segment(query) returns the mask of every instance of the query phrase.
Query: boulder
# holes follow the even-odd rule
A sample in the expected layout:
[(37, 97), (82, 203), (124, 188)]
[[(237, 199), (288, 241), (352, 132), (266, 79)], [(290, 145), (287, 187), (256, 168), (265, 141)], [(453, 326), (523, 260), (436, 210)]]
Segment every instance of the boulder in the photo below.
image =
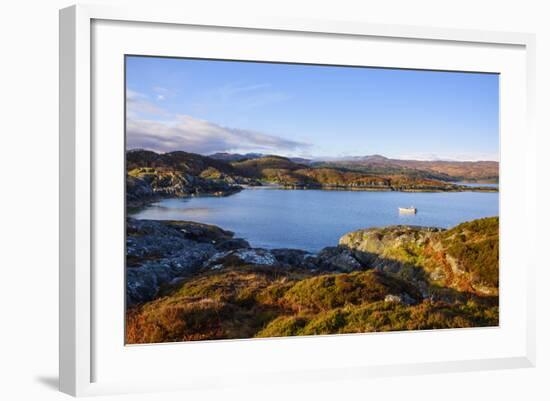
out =
[(350, 250), (343, 247), (327, 247), (320, 251), (314, 261), (315, 265), (322, 270), (332, 271), (349, 272), (363, 269), (363, 265), (361, 264)]
[(217, 269), (228, 266), (251, 265), (260, 265), (269, 266), (278, 265), (278, 262), (274, 255), (269, 251), (261, 248), (247, 248), (245, 249), (240, 249), (223, 252), (219, 252), (215, 254), (210, 258), (204, 262), (203, 267), (211, 269)]
[(407, 305), (413, 305), (419, 303), (415, 299), (408, 294), (407, 293), (403, 293), (398, 295), (392, 294), (388, 294), (384, 299), (385, 302), (392, 303), (397, 303)]
[(127, 291), (127, 303), (129, 306), (151, 300), (155, 298), (160, 288), (172, 282), (176, 279), (190, 275), (201, 267), (204, 261), (215, 254), (215, 248), (211, 245), (187, 241), (175, 252), (168, 257), (145, 261), (137, 267), (127, 267), (126, 271)]
[(245, 240), (240, 238), (233, 238), (218, 242), (214, 244), (214, 245), (218, 251), (228, 251), (232, 250), (250, 248), (250, 244)]
[(355, 250), (370, 253), (380, 254), (388, 249), (412, 243), (419, 245), (423, 244), (435, 233), (443, 231), (443, 229), (430, 227), (408, 226), (390, 226), (382, 228), (372, 228), (357, 230), (346, 234), (340, 238), (339, 245)]
[(127, 266), (126, 271), (127, 293), (127, 305), (129, 306), (154, 299), (161, 287), (171, 282), (176, 278), (186, 276), (194, 272), (202, 266), (203, 262), (216, 253), (216, 249), (213, 244), (190, 240), (176, 227), (172, 224), (155, 221), (129, 219), (127, 221)]
[(138, 177), (126, 176), (126, 197), (128, 206), (139, 206), (145, 203), (149, 202), (153, 200), (155, 195), (153, 190), (150, 185), (146, 181)]
[(312, 254), (303, 250), (295, 249), (282, 248), (280, 249), (275, 249), (271, 250), (271, 252), (282, 266), (288, 267), (303, 268), (311, 269), (315, 267), (312, 262)]
[(388, 226), (390, 227), (362, 229), (348, 233), (341, 237), (338, 245), (351, 251), (354, 256), (359, 262), (368, 267), (391, 273), (396, 273), (401, 269), (403, 265), (408, 263), (414, 259), (416, 251), (423, 248), (435, 234), (443, 230), (438, 228), (411, 226)]
[(198, 242), (217, 244), (229, 240), (233, 239), (234, 233), (230, 231), (222, 229), (216, 226), (207, 224), (188, 221), (167, 221), (165, 224), (179, 231), (184, 238)]

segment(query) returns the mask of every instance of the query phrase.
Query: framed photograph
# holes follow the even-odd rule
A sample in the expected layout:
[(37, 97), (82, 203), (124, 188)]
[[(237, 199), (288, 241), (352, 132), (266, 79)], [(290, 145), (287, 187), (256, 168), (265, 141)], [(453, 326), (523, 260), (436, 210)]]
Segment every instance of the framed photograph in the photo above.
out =
[(150, 9), (74, 6), (60, 11), (60, 244), (60, 390), (75, 395), (207, 388), (213, 386), (319, 380), (534, 366), (534, 254), (528, 234), (535, 227), (535, 140), (531, 125), (534, 78), (534, 36), (526, 34), (376, 25), (366, 23), (280, 19), (231, 20)]

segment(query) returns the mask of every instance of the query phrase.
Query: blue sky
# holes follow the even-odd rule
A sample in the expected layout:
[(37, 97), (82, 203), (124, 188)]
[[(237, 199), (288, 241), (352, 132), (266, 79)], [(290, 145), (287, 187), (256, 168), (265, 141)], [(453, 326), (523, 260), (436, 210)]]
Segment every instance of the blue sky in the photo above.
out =
[(144, 148), (162, 152), (180, 150), (204, 154), (219, 152), (256, 152), (294, 156), (327, 158), (379, 154), (395, 158), (462, 160), (498, 160), (498, 75), (482, 74), (261, 63), (142, 57), (130, 56), (126, 62), (127, 98), (127, 148)]

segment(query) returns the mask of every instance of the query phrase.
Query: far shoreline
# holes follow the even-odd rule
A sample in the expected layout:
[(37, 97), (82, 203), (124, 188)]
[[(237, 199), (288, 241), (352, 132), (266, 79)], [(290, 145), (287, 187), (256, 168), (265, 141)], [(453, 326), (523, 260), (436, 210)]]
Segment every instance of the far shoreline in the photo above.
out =
[(161, 196), (137, 202), (131, 202), (126, 201), (126, 209), (128, 214), (128, 209), (141, 209), (163, 200), (168, 199), (187, 199), (199, 197), (228, 197), (237, 194), (244, 190), (293, 190), (308, 191), (312, 190), (325, 191), (360, 192), (392, 192), (415, 193), (447, 193), (468, 192), (495, 193), (499, 193), (499, 187), (485, 186), (476, 187), (472, 186), (454, 184), (459, 188), (445, 189), (424, 189), (418, 188), (404, 189), (365, 187), (326, 186), (291, 186), (274, 183), (264, 183), (261, 185), (240, 185), (232, 187), (230, 191), (219, 191), (211, 193), (206, 192), (191, 194), (180, 196)]

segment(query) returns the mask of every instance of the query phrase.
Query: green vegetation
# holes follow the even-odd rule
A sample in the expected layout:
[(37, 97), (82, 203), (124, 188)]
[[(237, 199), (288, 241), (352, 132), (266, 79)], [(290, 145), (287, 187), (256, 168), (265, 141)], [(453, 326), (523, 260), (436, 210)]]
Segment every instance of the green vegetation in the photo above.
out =
[(339, 274), (323, 275), (300, 281), (287, 291), (283, 299), (301, 310), (303, 308), (325, 311), (346, 305), (359, 305), (366, 302), (372, 302), (384, 300), (385, 296), (392, 294), (396, 295), (405, 294), (413, 300), (418, 301), (422, 299), (421, 295), (415, 288), (404, 281), (375, 271), (355, 272), (347, 274)]
[[(484, 162), (469, 164), (443, 164), (443, 170), (454, 172), (455, 175), (440, 173), (436, 165), (425, 162), (403, 161), (387, 159), (380, 156), (369, 157), (367, 161), (320, 163), (304, 163), (284, 157), (272, 155), (230, 160), (223, 160), (181, 151), (160, 154), (144, 150), (127, 151), (127, 197), (129, 206), (138, 207), (162, 197), (182, 197), (200, 194), (208, 194), (220, 196), (232, 194), (242, 189), (241, 185), (257, 186), (263, 183), (275, 183), (291, 189), (315, 189), (380, 190), (403, 191), (452, 191), (473, 190), (494, 191), (494, 188), (467, 188), (448, 182), (462, 178), (458, 173), (465, 173), (464, 180), (479, 177), (487, 179), (486, 169), (494, 171), (494, 163), (485, 169)], [(428, 170), (416, 168), (417, 165)]]
[(276, 156), (266, 156), (262, 158), (233, 162), (232, 166), (242, 175), (264, 181), (277, 183), (287, 187), (324, 188), (384, 189), (389, 190), (457, 190), (457, 186), (452, 184), (419, 176), (412, 176), (396, 174), (391, 170), (392, 174), (384, 173), (371, 174), (342, 167), (326, 167), (322, 165), (313, 167), (293, 162), (287, 158)]
[(329, 162), (320, 162), (313, 164), (317, 167), (342, 168), (369, 174), (399, 175), (424, 179), (430, 179), (442, 181), (450, 181), (459, 182), (461, 181), (485, 183), (498, 183), (499, 179), (499, 163), (495, 161), (460, 162), (454, 161), (425, 161), (411, 160), (391, 159), (378, 155), (361, 157), (350, 160), (341, 160)]
[[(134, 270), (148, 263), (164, 274), (153, 262), (158, 262), (162, 269), (168, 264), (171, 250), (186, 250), (187, 241), (212, 247), (211, 251), (185, 275), (176, 272), (149, 295), (139, 298), (127, 312), (127, 343), (142, 343), (260, 337), (492, 326), (498, 325), (499, 263), (499, 218), (494, 217), (463, 223), (449, 230), (402, 226), (358, 230), (342, 236), (337, 247), (330, 247), (314, 257), (290, 259), (282, 265), (249, 265), (236, 253), (223, 253), (224, 250), (248, 249), (249, 243), (218, 227), (190, 222), (164, 222), (159, 232), (168, 237), (163, 244), (139, 240), (150, 230), (160, 229), (153, 222), (142, 231), (128, 227), (128, 234), (134, 241), (135, 252), (127, 255), (127, 267)], [(292, 188), (426, 191), (437, 190), (462, 190), (459, 186), (433, 179), (442, 175), (463, 173), (478, 177), (493, 171), (483, 163), (469, 166), (470, 170), (461, 170), (454, 164), (442, 164), (440, 169), (424, 175), (409, 165), (396, 165), (383, 171), (383, 160), (377, 158), (376, 173), (360, 166), (337, 166), (302, 164), (283, 157), (271, 156), (228, 162), (183, 152), (174, 152), (162, 155), (145, 151), (132, 151), (127, 155), (127, 206), (139, 206), (159, 197), (190, 196), (198, 194), (227, 195), (241, 189), (240, 185), (259, 185), (264, 182), (277, 183)], [(203, 264), (213, 253), (222, 252), (215, 265)]]
[(441, 236), (441, 241), (447, 253), (458, 261), (459, 268), (470, 274), (472, 282), (475, 284), (498, 288), (499, 282), (498, 266), (499, 252), (499, 219), (495, 217), (471, 221), (461, 224), (445, 232)]
[[(338, 246), (305, 262), (290, 262), (283, 265), (248, 265), (235, 253), (222, 254), (212, 271), (202, 262), (185, 275), (174, 273), (176, 285), (170, 279), (135, 302), (159, 298), (130, 308), (127, 312), (127, 343), (148, 343), (193, 340), (240, 338), (490, 326), (498, 325), (499, 263), (499, 219), (495, 217), (464, 223), (448, 230), (404, 226), (358, 230), (342, 237)], [(219, 196), (229, 195), (242, 189), (241, 185), (279, 184), (288, 188), (311, 188), (361, 190), (437, 191), (472, 190), (448, 182), (455, 180), (498, 180), (498, 162), (469, 163), (404, 161), (375, 156), (344, 162), (314, 163), (277, 156), (257, 156), (226, 161), (185, 152), (158, 153), (138, 150), (127, 152), (127, 207), (138, 207), (163, 197), (180, 197), (204, 194)], [(164, 222), (167, 246), (137, 240), (145, 233), (128, 231), (135, 241), (135, 252), (127, 256), (127, 267), (135, 272), (145, 264), (164, 267), (172, 250), (186, 250), (184, 240), (212, 247), (212, 253), (225, 249), (249, 248), (245, 240), (232, 239), (233, 234), (217, 227), (190, 222)], [(338, 260), (339, 270), (329, 263), (333, 259)]]
[(358, 306), (348, 306), (334, 309), (314, 315), (306, 316), (285, 316), (275, 319), (255, 336), (260, 337), (273, 337), (293, 335), (311, 335), (357, 333), (389, 331), (436, 329), (493, 326), (498, 324), (498, 306), (485, 307), (471, 301), (467, 305), (424, 302), (414, 306), (408, 306), (396, 303), (382, 301)]
[(127, 321), (127, 342), (134, 343), (167, 342), (172, 341), (252, 337), (271, 321), (285, 312), (286, 308), (278, 303), (280, 296), (288, 287), (287, 282), (293, 283), (303, 277), (307, 273), (298, 272), (281, 272), (271, 267), (243, 266), (244, 267), (227, 269), (217, 272), (208, 272), (193, 278), (183, 283), (180, 288), (174, 290), (167, 296), (130, 310)]
[[(438, 292), (449, 288), (462, 292), (498, 296), (499, 272), (499, 217), (491, 217), (463, 223), (449, 230), (432, 230), (416, 227), (403, 226), (360, 230), (346, 234), (340, 240), (340, 245), (352, 250), (358, 259), (366, 259), (375, 264), (379, 264), (393, 272), (397, 276), (408, 281), (426, 281), (425, 275), (429, 275), (433, 290)], [(376, 260), (372, 260), (374, 254)]]
[[(403, 261), (403, 269), (391, 272), (381, 269), (329, 274), (320, 274), (307, 269), (249, 265), (228, 260), (221, 269), (204, 271), (188, 278), (178, 285), (165, 290), (161, 298), (130, 309), (128, 313), (126, 338), (128, 343), (147, 343), (194, 340), (374, 332), (378, 331), (415, 330), (491, 326), (498, 325), (498, 296), (478, 293), (471, 286), (464, 293), (451, 287), (442, 286), (425, 278), (436, 258), (435, 254), (446, 252), (457, 260), (457, 265), (465, 269), (463, 274), (486, 285), (498, 283), (498, 255), (491, 250), (498, 249), (498, 217), (462, 224), (448, 231), (432, 231), (423, 234), (411, 228), (385, 228), (368, 235), (352, 233), (357, 241), (375, 238), (383, 250), (389, 236), (402, 245), (394, 247), (385, 255)], [(435, 299), (422, 295), (422, 283), (429, 286), (429, 294), (439, 294)], [(433, 245), (442, 250), (434, 254)]]
[(126, 153), (127, 170), (130, 171), (139, 168), (146, 168), (165, 169), (194, 176), (198, 176), (204, 171), (210, 168), (215, 169), (224, 174), (235, 174), (235, 171), (230, 164), (203, 156), (197, 154), (180, 151), (160, 154), (151, 151), (141, 150), (133, 150)]

